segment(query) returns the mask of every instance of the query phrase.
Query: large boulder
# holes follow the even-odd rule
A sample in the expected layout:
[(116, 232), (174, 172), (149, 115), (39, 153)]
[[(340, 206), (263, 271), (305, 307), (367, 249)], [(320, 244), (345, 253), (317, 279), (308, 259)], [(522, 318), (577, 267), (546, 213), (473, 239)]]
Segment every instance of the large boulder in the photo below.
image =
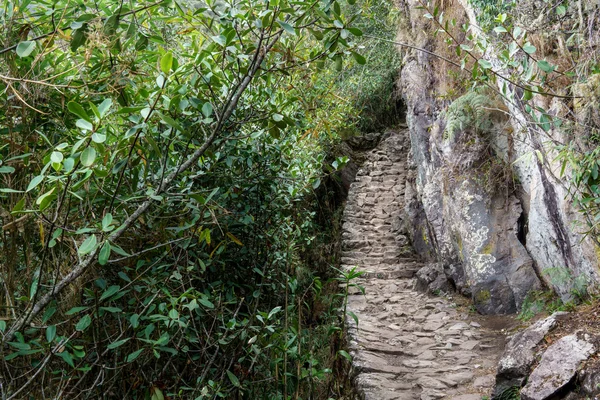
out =
[(550, 331), (556, 327), (558, 319), (568, 313), (558, 312), (545, 319), (541, 320), (511, 336), (506, 346), (497, 368), (496, 385), (494, 392), (494, 398), (500, 398), (504, 392), (515, 387), (521, 387), (531, 368), (536, 358), (536, 348)]
[(529, 377), (528, 382), (521, 392), (521, 398), (524, 400), (544, 400), (549, 399), (556, 395), (574, 378), (581, 363), (589, 358), (596, 350), (594, 345), (578, 335), (573, 334), (563, 337), (550, 346), (544, 353), (538, 365)]

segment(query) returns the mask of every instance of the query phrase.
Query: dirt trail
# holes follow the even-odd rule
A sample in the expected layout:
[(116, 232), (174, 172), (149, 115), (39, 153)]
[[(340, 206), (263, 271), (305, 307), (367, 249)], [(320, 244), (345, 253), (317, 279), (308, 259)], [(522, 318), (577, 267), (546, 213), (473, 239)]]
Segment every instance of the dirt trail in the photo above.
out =
[(468, 313), (467, 308), (456, 304), (451, 297), (430, 297), (414, 290), (414, 274), (422, 265), (416, 257), (406, 252), (407, 239), (400, 232), (400, 217), (403, 211), (404, 189), (407, 171), (405, 166), (409, 144), (407, 132), (402, 130), (393, 133), (367, 154), (367, 160), (359, 171), (354, 182), (351, 186), (344, 215), (343, 252), (342, 263), (346, 269), (355, 266), (366, 272), (359, 281), (366, 290), (366, 297), (357, 292), (349, 297), (349, 309), (359, 317), (358, 330), (352, 320), (348, 338), (356, 374), (356, 387), (362, 397), (369, 400), (406, 399), (433, 399), (478, 400), (489, 395), (494, 382), (495, 366), (504, 345), (504, 337), (498, 330), (512, 322), (508, 317), (482, 317)]

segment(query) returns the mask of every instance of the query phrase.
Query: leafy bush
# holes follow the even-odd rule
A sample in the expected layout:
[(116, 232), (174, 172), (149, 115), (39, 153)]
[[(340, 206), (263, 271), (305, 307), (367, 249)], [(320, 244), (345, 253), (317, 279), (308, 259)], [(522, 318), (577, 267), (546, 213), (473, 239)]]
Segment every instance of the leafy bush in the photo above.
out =
[[(5, 231), (1, 246), (3, 315), (0, 321), (3, 389), (9, 398), (41, 397), (70, 398), (83, 393), (90, 397), (129, 398), (270, 398), (339, 396), (344, 390), (347, 362), (343, 351), (343, 298), (334, 279), (335, 252), (319, 266), (309, 265), (311, 246), (336, 239), (336, 227), (316, 221), (315, 187), (336, 169), (325, 162), (349, 111), (326, 99), (332, 95), (310, 77), (322, 61), (327, 69), (347, 55), (362, 63), (356, 39), (361, 35), (337, 2), (317, 3), (242, 0), (234, 6), (218, 1), (192, 3), (138, 0), (124, 3), (101, 0), (93, 3), (5, 1), (0, 16), (5, 49), (0, 50), (0, 131), (6, 139), (0, 150), (0, 213)], [(329, 102), (329, 112), (313, 110), (308, 100)]]

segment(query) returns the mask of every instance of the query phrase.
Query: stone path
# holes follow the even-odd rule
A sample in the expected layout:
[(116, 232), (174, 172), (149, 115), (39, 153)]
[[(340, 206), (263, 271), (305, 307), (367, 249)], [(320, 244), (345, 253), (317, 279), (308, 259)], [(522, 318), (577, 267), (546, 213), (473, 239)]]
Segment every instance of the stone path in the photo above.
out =
[(484, 326), (494, 322), (501, 327), (505, 320), (471, 315), (447, 297), (430, 297), (414, 290), (414, 274), (422, 265), (408, 248), (406, 237), (401, 234), (400, 217), (403, 211), (405, 166), (409, 144), (406, 130), (393, 133), (367, 154), (367, 160), (360, 170), (351, 186), (344, 215), (342, 263), (345, 269), (355, 266), (366, 272), (358, 281), (366, 290), (366, 296), (356, 292), (349, 297), (349, 309), (359, 317), (358, 329), (350, 317), (349, 346), (352, 356), (357, 390), (362, 398), (369, 400), (398, 400), (429, 399), (478, 400), (491, 393), (497, 361), (504, 345), (504, 336)]

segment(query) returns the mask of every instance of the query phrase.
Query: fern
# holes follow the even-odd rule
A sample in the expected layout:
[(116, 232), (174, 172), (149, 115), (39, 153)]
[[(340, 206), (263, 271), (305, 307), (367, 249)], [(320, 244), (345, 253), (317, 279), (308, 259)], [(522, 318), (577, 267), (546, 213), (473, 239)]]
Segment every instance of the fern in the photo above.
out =
[(488, 96), (477, 92), (469, 92), (456, 100), (449, 106), (446, 115), (446, 127), (444, 133), (444, 140), (452, 140), (457, 132), (461, 131), (467, 128), (474, 128), (476, 133), (481, 133), (489, 131), (492, 127), (492, 123), (489, 117), (489, 112), (487, 109), (490, 105), (490, 100)]
[(497, 398), (499, 400), (518, 400), (521, 398), (520, 393), (520, 387), (518, 386), (512, 386), (503, 391)]

